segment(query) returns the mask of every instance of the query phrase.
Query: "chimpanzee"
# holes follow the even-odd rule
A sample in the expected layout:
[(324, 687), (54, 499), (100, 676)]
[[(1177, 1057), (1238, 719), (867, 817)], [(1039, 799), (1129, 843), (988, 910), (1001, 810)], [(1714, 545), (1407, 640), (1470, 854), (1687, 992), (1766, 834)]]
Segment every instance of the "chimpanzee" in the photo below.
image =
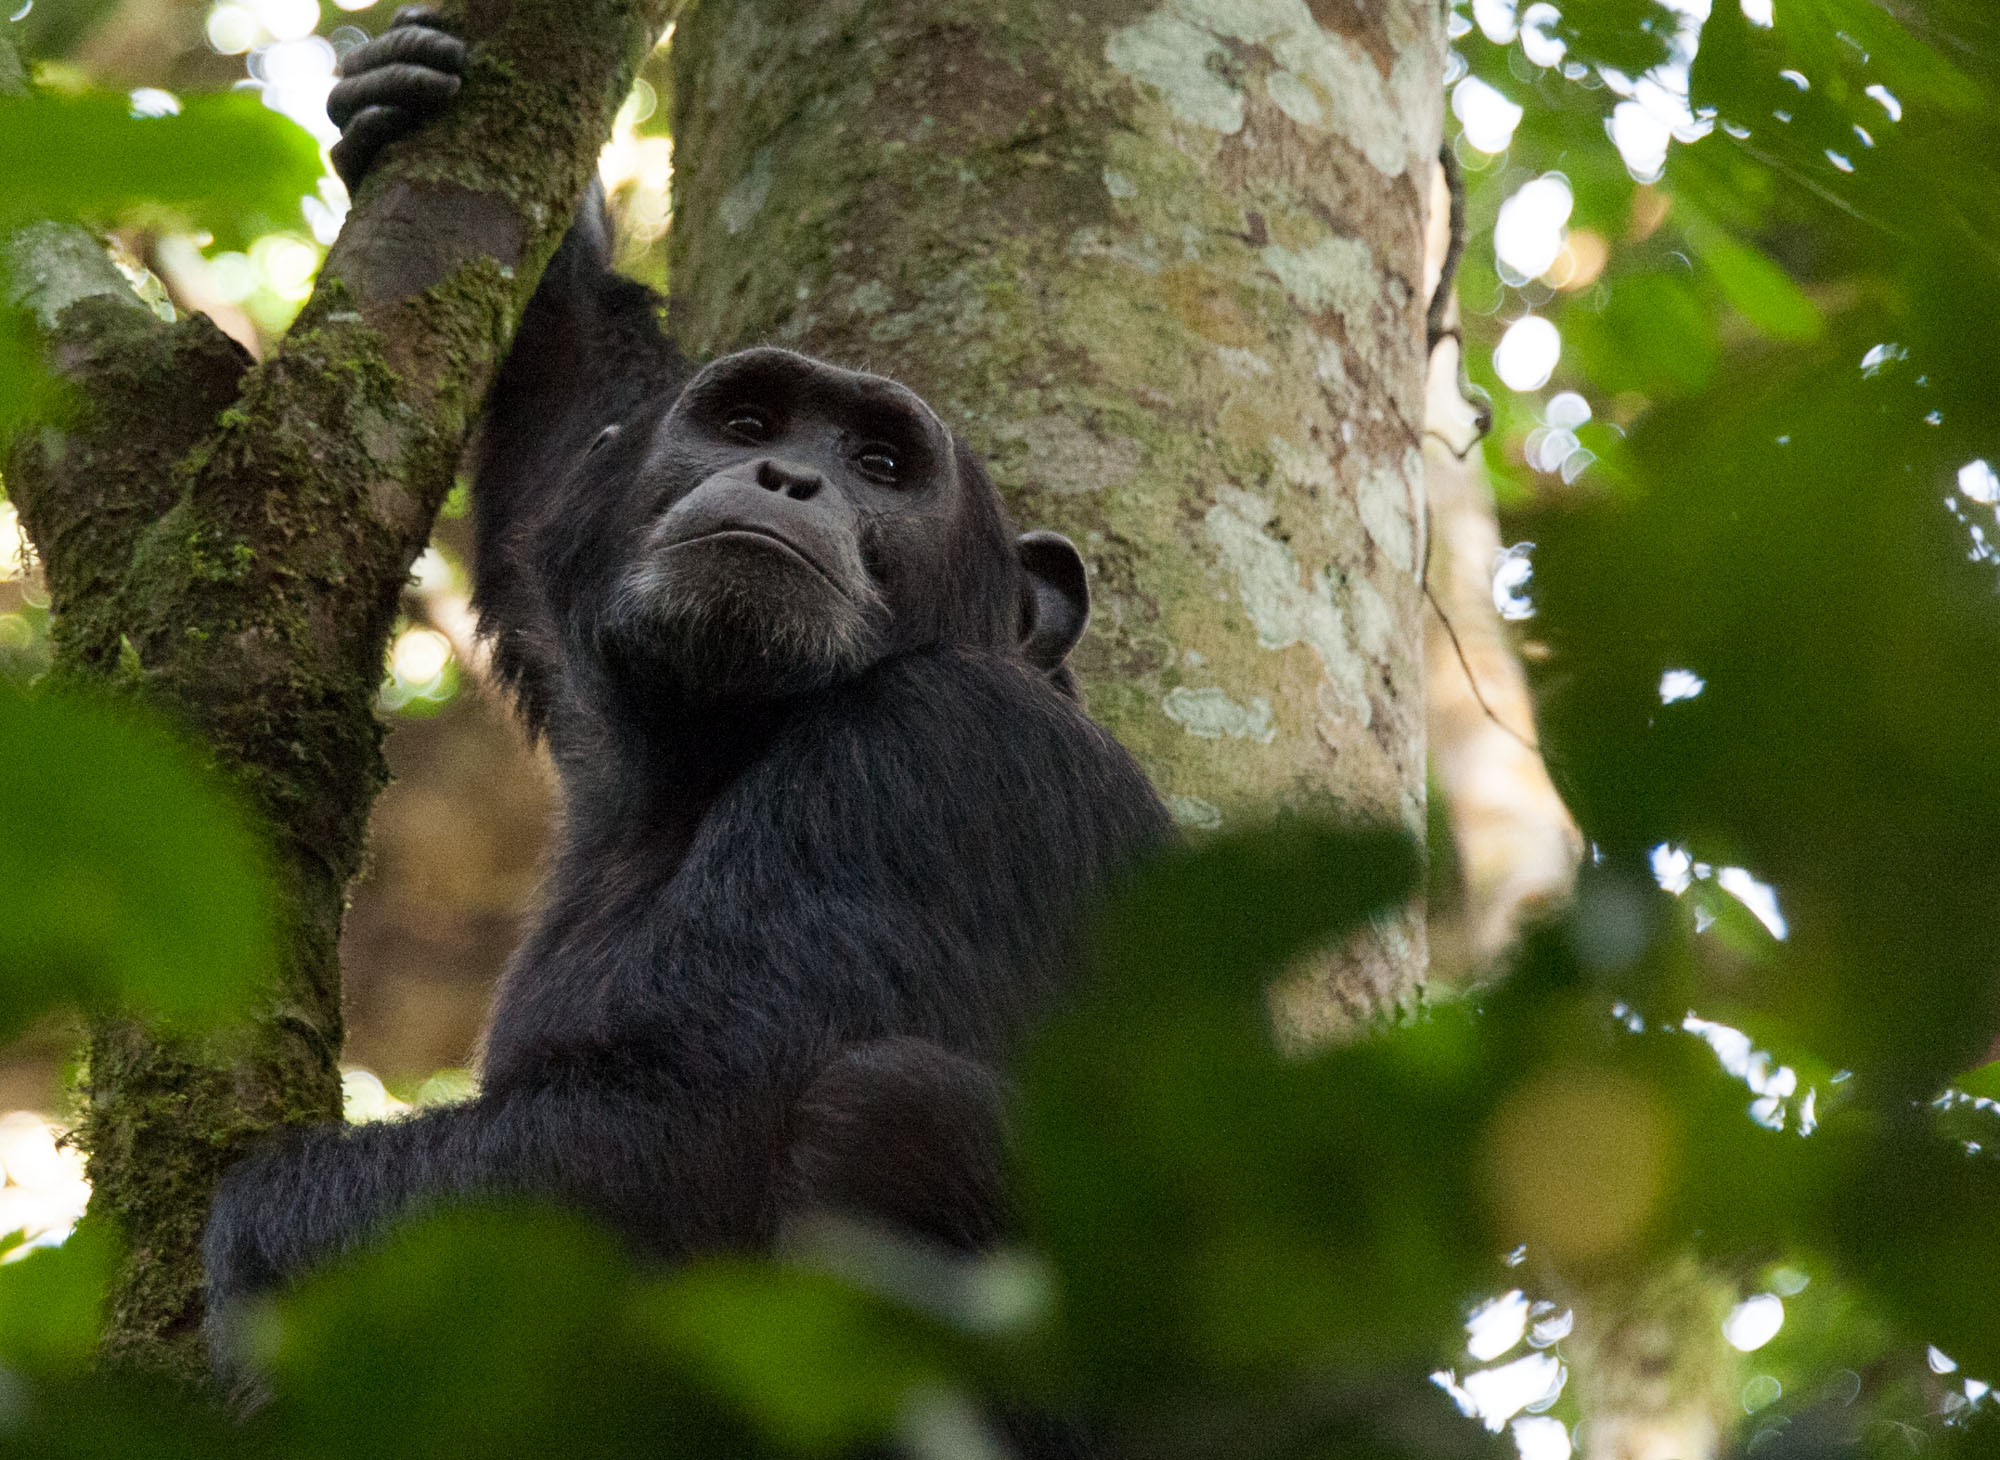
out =
[[(1134, 761), (1078, 708), (1064, 664), (1089, 607), (1081, 557), (1055, 533), (1015, 535), (986, 471), (920, 398), (898, 383), (766, 347), (689, 368), (661, 333), (657, 297), (611, 272), (602, 197), (595, 187), (535, 293), (487, 402), (474, 464), (476, 603), (499, 670), (560, 769), (566, 810), (536, 919), (495, 998), (477, 1099), (396, 1122), (296, 1130), (264, 1146), (226, 1174), (204, 1242), (213, 1312), (358, 1246), (402, 1213), (482, 1194), (540, 1195), (599, 1215), (649, 1257), (768, 1246), (790, 1215), (819, 1206), (852, 1210), (966, 1250), (990, 1241), (1004, 1218), (1000, 1070), (1010, 1049), (1063, 989), (1078, 904), (1170, 832), (1161, 803)], [(348, 55), (328, 109), (346, 129), (334, 160), (354, 188), (379, 149), (449, 103), (463, 45), (420, 12)]]

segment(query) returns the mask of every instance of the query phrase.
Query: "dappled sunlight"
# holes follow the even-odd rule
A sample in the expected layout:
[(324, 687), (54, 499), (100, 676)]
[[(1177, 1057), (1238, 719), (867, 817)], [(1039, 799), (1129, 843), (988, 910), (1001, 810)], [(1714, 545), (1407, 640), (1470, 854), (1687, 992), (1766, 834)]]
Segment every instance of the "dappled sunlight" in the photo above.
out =
[(1595, 453), (1583, 445), (1578, 432), (1593, 420), (1593, 409), (1582, 395), (1573, 391), (1563, 391), (1550, 398), (1542, 412), (1542, 423), (1530, 431), (1521, 447), (1525, 463), (1540, 473), (1559, 476), (1564, 483), (1573, 483), (1596, 459)]
[(1969, 499), (1987, 506), (2000, 505), (2000, 476), (1988, 461), (1980, 459), (1969, 463), (1957, 472), (1957, 481), (1960, 492)]
[(1502, 549), (1496, 558), (1492, 573), (1492, 596), (1495, 610), (1502, 619), (1509, 622), (1520, 622), (1534, 617), (1534, 603), (1527, 590), (1533, 576), (1532, 554), (1534, 543), (1522, 542)]
[(1698, 697), (1706, 687), (1706, 682), (1701, 676), (1690, 670), (1679, 668), (1671, 668), (1664, 671), (1661, 677), (1658, 692), (1662, 705), (1669, 705)]
[[(1651, 850), (1651, 864), (1660, 888), (1678, 897), (1697, 882), (1712, 882), (1749, 910), (1774, 939), (1782, 941), (1788, 936), (1789, 926), (1779, 906), (1775, 889), (1753, 877), (1745, 868), (1730, 866), (1716, 867), (1693, 858), (1685, 849), (1662, 843)], [(1660, 694), (1663, 705), (1694, 698), (1705, 688), (1705, 682), (1687, 670), (1669, 670), (1662, 676)], [(1704, 918), (1698, 905), (1695, 931), (1705, 931), (1713, 917)]]
[(1809, 1086), (1794, 1107), (1789, 1103), (1799, 1092), (1800, 1083), (1795, 1069), (1777, 1062), (1769, 1052), (1756, 1048), (1746, 1034), (1728, 1025), (1687, 1014), (1679, 1027), (1707, 1042), (1725, 1071), (1746, 1084), (1756, 1097), (1748, 1107), (1752, 1119), (1769, 1130), (1786, 1130), (1788, 1117), (1797, 1134), (1809, 1137), (1817, 1127), (1815, 1090)]
[(1493, 365), (1502, 382), (1514, 391), (1525, 393), (1539, 390), (1552, 377), (1561, 356), (1562, 338), (1556, 325), (1544, 317), (1528, 314), (1510, 325), (1494, 350)]
[(28, 543), (16, 509), (11, 502), (0, 498), (0, 582), (18, 581), (28, 569)]
[(432, 709), (450, 699), (458, 690), (457, 661), (450, 638), (432, 627), (406, 626), (392, 638), (387, 657), (388, 673), (377, 698), (383, 710), (408, 712)]
[(347, 1067), (342, 1070), (342, 1103), (344, 1119), (352, 1125), (400, 1117), (411, 1112), (411, 1105), (391, 1095), (379, 1077), (364, 1067)]
[(338, 56), (333, 42), (328, 38), (310, 34), (301, 38), (276, 40), (248, 51), (247, 63), (250, 79), (259, 86), (265, 104), (294, 121), (325, 147), (337, 140), (339, 133), (326, 114), (326, 99), (334, 83)]
[(1494, 246), (1504, 282), (1517, 286), (1548, 273), (1561, 255), (1566, 239), (1566, 226), (1575, 203), (1568, 179), (1559, 173), (1549, 173), (1523, 185), (1501, 205), (1493, 236)]
[[(1467, 1373), (1461, 1380), (1454, 1370), (1439, 1370), (1430, 1376), (1468, 1418), (1478, 1419), (1490, 1432), (1499, 1433), (1519, 1414), (1537, 1415), (1554, 1406), (1561, 1398), (1568, 1379), (1568, 1367), (1552, 1353), (1534, 1352), (1509, 1362)], [(1533, 1440), (1546, 1445), (1548, 1438), (1532, 1430)], [(1523, 1460), (1531, 1460), (1528, 1451), (1523, 1448)]]
[(1472, 147), (1490, 154), (1505, 153), (1524, 114), (1524, 109), (1481, 78), (1467, 76), (1454, 87), (1450, 102), (1451, 110), (1462, 126), (1462, 135)]
[(1784, 1323), (1785, 1311), (1782, 1299), (1776, 1293), (1758, 1293), (1737, 1304), (1723, 1322), (1723, 1336), (1738, 1351), (1747, 1353), (1761, 1348), (1775, 1337)]
[(60, 1244), (81, 1217), (90, 1195), (81, 1152), (63, 1142), (64, 1130), (36, 1112), (17, 1110), (0, 1117), (0, 1171), (4, 1171), (4, 1184), (0, 1184), (0, 1243), (12, 1233), (23, 1239), (0, 1257), (0, 1261), (15, 1259), (35, 1248)]
[(653, 86), (640, 76), (615, 117), (612, 135), (599, 156), (598, 173), (607, 194), (619, 204), (622, 230), (628, 248), (643, 248), (663, 237), (671, 221), (672, 140), (662, 132), (641, 132), (641, 126), (655, 118), (659, 100)]
[(1514, 1289), (1477, 1307), (1466, 1321), (1466, 1351), (1473, 1358), (1483, 1363), (1499, 1358), (1519, 1343), (1526, 1334), (1530, 1303), (1521, 1289)]
[(1927, 1366), (1932, 1374), (1948, 1380), (1957, 1375), (1958, 1389), (1945, 1392), (1940, 1407), (1949, 1421), (1961, 1422), (1973, 1412), (1993, 1399), (1994, 1391), (1990, 1384), (1977, 1378), (1961, 1375), (1958, 1362), (1933, 1345), (1928, 1347), (1926, 1353)]

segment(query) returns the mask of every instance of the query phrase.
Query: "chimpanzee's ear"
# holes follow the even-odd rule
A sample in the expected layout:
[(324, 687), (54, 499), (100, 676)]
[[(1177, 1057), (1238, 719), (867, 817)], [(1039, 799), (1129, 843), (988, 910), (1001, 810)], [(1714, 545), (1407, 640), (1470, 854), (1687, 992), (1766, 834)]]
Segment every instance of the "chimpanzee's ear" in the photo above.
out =
[(1024, 575), (1020, 642), (1024, 656), (1034, 666), (1053, 675), (1083, 634), (1089, 615), (1089, 595), (1084, 564), (1078, 551), (1066, 537), (1052, 531), (1039, 530), (1021, 534), (1017, 548)]

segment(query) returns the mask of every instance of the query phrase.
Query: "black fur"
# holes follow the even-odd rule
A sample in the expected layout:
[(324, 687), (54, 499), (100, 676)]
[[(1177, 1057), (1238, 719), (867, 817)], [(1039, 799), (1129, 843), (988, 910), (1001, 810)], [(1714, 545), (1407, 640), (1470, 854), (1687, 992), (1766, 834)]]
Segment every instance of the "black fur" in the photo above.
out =
[[(1023, 1034), (1062, 996), (1077, 905), (1169, 830), (1161, 804), (1135, 763), (1073, 702), (1061, 660), (1083, 625), (1081, 561), (1059, 537), (1017, 539), (979, 462), (902, 388), (773, 350), (729, 358), (694, 376), (659, 331), (657, 297), (610, 272), (602, 200), (591, 199), (545, 275), (488, 401), (475, 468), (477, 603), (501, 673), (554, 753), (565, 787), (565, 820), (534, 925), (495, 998), (478, 1098), (394, 1123), (290, 1131), (231, 1169), (218, 1193), (204, 1244), (213, 1315), (371, 1239), (398, 1215), (485, 1194), (540, 1194), (601, 1216), (647, 1256), (768, 1247), (788, 1217), (815, 1206), (855, 1210), (966, 1249), (988, 1243), (1004, 1224), (1001, 1067)], [(699, 504), (770, 515), (825, 573), (767, 544), (702, 567), (706, 538), (661, 536)], [(677, 589), (733, 597), (744, 623), (676, 617), (628, 585), (671, 561)], [(853, 474), (850, 443), (888, 432), (900, 475), (888, 486)], [(771, 404), (770, 452), (729, 417), (739, 399)], [(393, 111), (396, 94), (362, 49), (360, 101)], [(409, 66), (443, 53), (399, 40), (381, 63)], [(813, 614), (839, 609), (852, 619), (842, 635), (819, 634)]]

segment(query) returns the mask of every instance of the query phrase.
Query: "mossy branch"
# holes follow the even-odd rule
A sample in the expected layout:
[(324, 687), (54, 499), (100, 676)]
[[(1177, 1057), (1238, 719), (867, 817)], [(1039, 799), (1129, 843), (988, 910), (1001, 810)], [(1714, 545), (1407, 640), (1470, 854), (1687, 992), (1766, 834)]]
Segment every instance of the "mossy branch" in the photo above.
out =
[(8, 466), (8, 485), (48, 572), (54, 616), (54, 675), (135, 691), (203, 739), (269, 827), (290, 934), (257, 1027), (224, 1043), (171, 1040), (129, 1023), (102, 1026), (92, 1038), (85, 1131), (96, 1216), (118, 1221), (129, 1250), (107, 1346), (111, 1356), (192, 1375), (201, 1371), (199, 1236), (214, 1176), (258, 1132), (277, 1122), (338, 1117), (340, 1013), (336, 942), (347, 884), (359, 868), (369, 804), (384, 780), (373, 702), (401, 589), (451, 483), (469, 424), (542, 267), (562, 235), (638, 62), (665, 19), (666, 0), (469, 0), (452, 21), (473, 46), (464, 92), (448, 120), (389, 151), (365, 187), (301, 317), (270, 359), (255, 366), (204, 319), (164, 325), (105, 281), (66, 291), (57, 270), (76, 253), (73, 229), (13, 255), (16, 284), (38, 297), (53, 364), (73, 389), (74, 416), (21, 442)]

